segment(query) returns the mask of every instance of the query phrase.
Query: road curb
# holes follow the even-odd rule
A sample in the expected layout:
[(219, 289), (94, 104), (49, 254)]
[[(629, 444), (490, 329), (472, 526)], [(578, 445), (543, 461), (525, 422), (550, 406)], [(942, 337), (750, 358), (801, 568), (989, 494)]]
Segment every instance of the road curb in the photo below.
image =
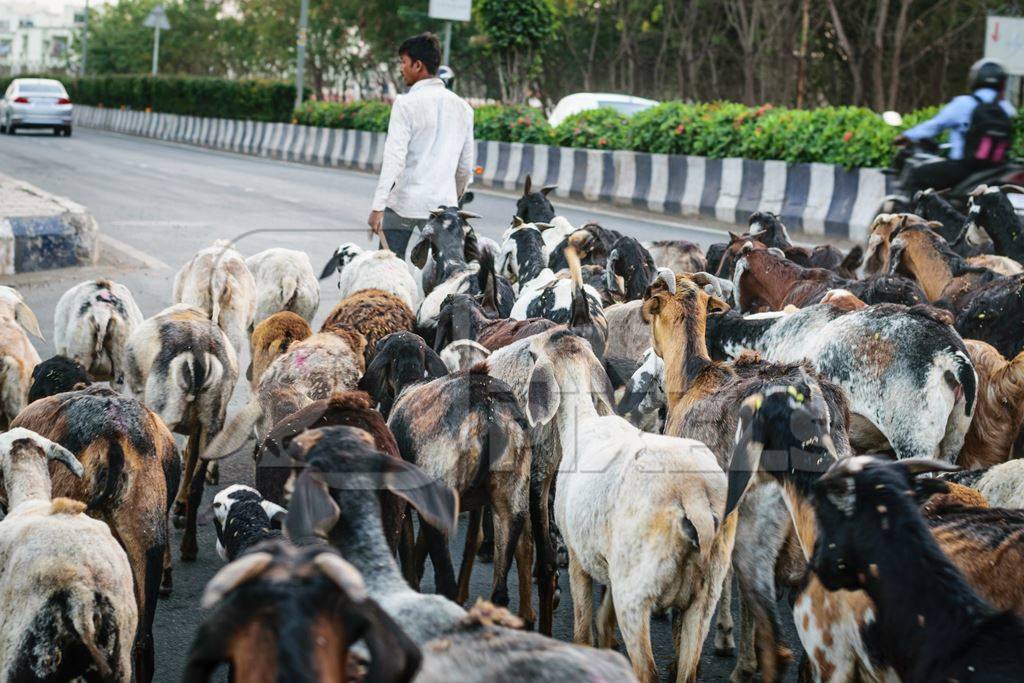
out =
[[(878, 169), (851, 169), (820, 163), (796, 163), (729, 158), (723, 159), (614, 150), (594, 150), (477, 140), (477, 183), (506, 190), (520, 187), (528, 173), (536, 186), (556, 185), (555, 196), (636, 208), (672, 216), (707, 216), (726, 223), (745, 225), (748, 216), (755, 211), (776, 212), (793, 231), (860, 242), (866, 240), (868, 227), (888, 189), (888, 178)], [(77, 125), (275, 159), (327, 166), (379, 170), (386, 134), (355, 130), (312, 127), (298, 124), (207, 118), (76, 105), (74, 114)]]
[(0, 274), (7, 275), (65, 267), (96, 264), (98, 256), (98, 224), (84, 207), (68, 199), (48, 193), (28, 183), (0, 174)]

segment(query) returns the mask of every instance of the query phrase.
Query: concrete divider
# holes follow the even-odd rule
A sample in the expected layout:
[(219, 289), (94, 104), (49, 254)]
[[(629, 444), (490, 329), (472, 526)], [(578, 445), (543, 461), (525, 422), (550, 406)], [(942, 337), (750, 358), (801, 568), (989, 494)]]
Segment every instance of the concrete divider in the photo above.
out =
[[(477, 141), (477, 183), (510, 190), (520, 187), (526, 175), (531, 174), (534, 186), (554, 184), (556, 196), (633, 207), (680, 217), (700, 215), (743, 226), (753, 211), (770, 211), (779, 215), (793, 231), (863, 241), (875, 212), (887, 192), (887, 178), (877, 169), (849, 169), (820, 163), (793, 163), (732, 158), (722, 159), (625, 151), (576, 149), (519, 143)], [(381, 165), (385, 134), (362, 131), (318, 128), (295, 124), (219, 119), (107, 109), (75, 105), (75, 121), (78, 125), (302, 163), (376, 171)]]
[(50, 194), (30, 184), (0, 174), (0, 275), (4, 275), (71, 266), (95, 264), (98, 256), (98, 241), (99, 233), (97, 223), (84, 207), (65, 198)]

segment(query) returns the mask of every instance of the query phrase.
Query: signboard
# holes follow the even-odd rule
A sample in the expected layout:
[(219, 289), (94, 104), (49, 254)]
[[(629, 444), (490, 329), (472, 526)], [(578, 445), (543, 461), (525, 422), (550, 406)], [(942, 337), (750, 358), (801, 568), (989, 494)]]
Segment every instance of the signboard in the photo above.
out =
[(985, 51), (985, 57), (1000, 61), (1011, 75), (1024, 75), (1024, 18), (996, 16), (988, 16), (986, 26)]
[(441, 19), (451, 21), (470, 21), (471, 17), (471, 8), (472, 0), (430, 0), (428, 13), (431, 18)]
[(167, 19), (165, 11), (162, 5), (157, 5), (149, 14), (144, 21), (143, 26), (150, 28), (157, 28), (163, 30), (169, 30), (171, 27)]

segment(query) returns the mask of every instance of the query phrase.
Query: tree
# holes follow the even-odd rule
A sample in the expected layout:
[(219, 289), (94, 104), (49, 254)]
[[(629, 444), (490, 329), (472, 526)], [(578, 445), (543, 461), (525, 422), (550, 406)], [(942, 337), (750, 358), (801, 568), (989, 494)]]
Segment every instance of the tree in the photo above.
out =
[(480, 0), (478, 7), (478, 22), (486, 39), (485, 47), (495, 60), (500, 87), (502, 101), (523, 102), (528, 98), (527, 85), (539, 74), (541, 63), (540, 49), (543, 43), (554, 31), (554, 14), (548, 0)]

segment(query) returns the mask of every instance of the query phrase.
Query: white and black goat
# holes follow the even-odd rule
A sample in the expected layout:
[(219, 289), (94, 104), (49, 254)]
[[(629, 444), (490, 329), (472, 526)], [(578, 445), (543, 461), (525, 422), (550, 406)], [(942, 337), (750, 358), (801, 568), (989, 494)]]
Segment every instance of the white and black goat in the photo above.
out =
[(338, 287), (341, 300), (365, 289), (378, 289), (394, 294), (403, 300), (412, 310), (416, 310), (420, 300), (417, 284), (404, 260), (387, 249), (373, 250), (365, 250), (353, 243), (346, 243), (339, 246), (325, 265), (320, 275), (321, 281), (334, 273), (338, 273)]
[(201, 250), (176, 273), (172, 301), (196, 307), (224, 331), (237, 353), (245, 348), (257, 303), (256, 283), (241, 255), (226, 240), (218, 240), (213, 246)]
[(994, 186), (980, 185), (970, 192), (968, 199), (968, 230), (982, 228), (992, 240), (996, 254), (1009, 257), (1024, 264), (1024, 223), (1007, 196), (1008, 193), (1024, 194), (1024, 188), (1013, 185)]
[(41, 359), (28, 337), (27, 332), (43, 339), (36, 317), (17, 290), (12, 287), (0, 285), (0, 428), (5, 428), (26, 405), (33, 371)]
[(218, 555), (226, 562), (234, 561), (244, 552), (260, 542), (281, 536), (281, 527), (288, 510), (266, 499), (254, 488), (239, 483), (223, 489), (216, 494), (212, 503), (214, 525), (217, 539), (216, 546)]

